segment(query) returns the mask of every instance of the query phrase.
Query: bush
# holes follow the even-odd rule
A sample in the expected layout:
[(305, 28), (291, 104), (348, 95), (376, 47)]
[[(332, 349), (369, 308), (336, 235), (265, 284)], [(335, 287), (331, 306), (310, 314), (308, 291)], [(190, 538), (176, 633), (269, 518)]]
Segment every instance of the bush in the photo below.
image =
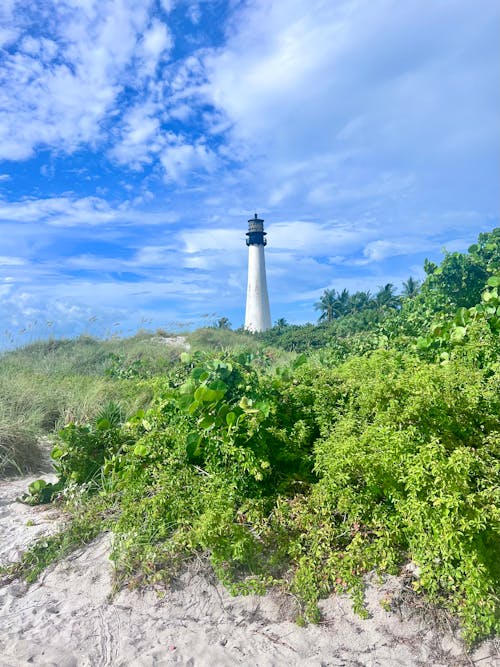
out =
[(497, 594), (500, 572), (497, 555), (500, 551), (500, 491), (497, 483), (500, 473), (500, 373), (491, 374), (456, 360), (444, 365), (430, 365), (401, 353), (380, 351), (367, 358), (357, 358), (323, 375), (317, 386), (316, 409), (323, 436), (315, 444), (315, 470), (320, 479), (309, 498), (301, 504), (300, 565), (296, 575), (296, 586), (312, 603), (338, 581), (356, 587), (352, 577), (373, 568), (393, 571), (409, 558), (420, 567), (420, 576), (414, 587), (425, 592), (432, 601), (448, 606), (461, 618), (467, 639), (499, 629)]

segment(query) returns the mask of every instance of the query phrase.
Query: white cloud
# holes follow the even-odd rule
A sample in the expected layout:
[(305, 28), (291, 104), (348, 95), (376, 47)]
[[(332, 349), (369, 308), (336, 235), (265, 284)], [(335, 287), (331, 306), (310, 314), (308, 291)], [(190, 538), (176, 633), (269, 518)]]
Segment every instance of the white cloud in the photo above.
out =
[[(52, 25), (58, 26), (52, 40), (25, 34), (11, 53), (4, 53), (0, 81), (3, 93), (0, 100), (0, 158), (13, 159), (24, 159), (32, 155), (37, 145), (73, 152), (80, 144), (96, 142), (102, 135), (101, 121), (113, 111), (117, 98), (125, 83), (140, 89), (144, 82), (138, 72), (128, 71), (138, 53), (137, 44), (143, 34), (142, 48), (150, 69), (171, 43), (168, 29), (155, 21), (148, 29), (148, 12), (150, 1), (138, 4), (130, 0), (123, 0), (118, 3), (106, 0), (97, 4), (72, 0), (65, 5), (54, 2), (45, 9), (51, 13)], [(24, 24), (29, 29), (29, 14), (25, 14)]]
[(363, 249), (363, 256), (367, 259), (358, 261), (359, 264), (375, 262), (379, 262), (388, 258), (403, 255), (411, 255), (431, 249), (428, 242), (423, 244), (421, 237), (412, 239), (395, 241), (383, 240), (378, 240), (368, 243)]
[(77, 199), (71, 199), (67, 197), (25, 200), (19, 202), (0, 202), (0, 221), (11, 222), (46, 222), (53, 225), (70, 226), (84, 224), (98, 224), (107, 223), (117, 218), (117, 213), (104, 200), (94, 197), (88, 197)]
[(24, 264), (25, 262), (23, 259), (18, 257), (0, 256), (0, 266), (20, 266)]
[(16, 202), (8, 202), (0, 200), (0, 223), (44, 223), (52, 226), (63, 227), (107, 225), (125, 225), (136, 224), (147, 225), (166, 224), (174, 222), (178, 219), (178, 214), (173, 211), (164, 210), (160, 211), (145, 211), (132, 207), (128, 202), (124, 202), (114, 207), (104, 199), (96, 197), (70, 198), (69, 196), (43, 199), (27, 199)]
[(160, 3), (162, 8), (166, 13), (170, 13), (174, 8), (176, 3), (175, 0), (160, 0)]
[(303, 254), (325, 256), (354, 251), (366, 240), (378, 233), (374, 228), (362, 222), (358, 222), (350, 224), (334, 222), (322, 223), (304, 221), (276, 222), (267, 227), (270, 249), (289, 250)]
[(131, 264), (138, 268), (143, 269), (147, 267), (171, 267), (174, 262), (178, 262), (178, 256), (176, 255), (174, 246), (151, 246), (147, 245), (138, 250)]
[(4, 28), (0, 28), (0, 48), (5, 48), (16, 40), (18, 36), (18, 31), (14, 29)]
[[(203, 62), (209, 83), (199, 88), (227, 120), (230, 142), (225, 154), (246, 162), (248, 186), (272, 207), (297, 206), (301, 214), (312, 208), (316, 211), (347, 205), (356, 207), (382, 205), (385, 197), (405, 196), (427, 181), (440, 181), (448, 192), (453, 179), (463, 175), (450, 175), (449, 155), (454, 154), (453, 168), (457, 168), (472, 153), (496, 142), (498, 95), (490, 84), (498, 75), (498, 59), (484, 58), (481, 42), (491, 43), (491, 25), (498, 20), (498, 8), (492, 2), (479, 14), (473, 6), (460, 0), (432, 4), (424, 13), (418, 1), (399, 2), (391, 0), (325, 2), (321, 0), (258, 1), (245, 4), (228, 25), (226, 47), (204, 54)], [(290, 165), (301, 165), (301, 174), (290, 174)]]
[(163, 23), (156, 19), (154, 19), (150, 27), (143, 36), (142, 47), (145, 53), (149, 55), (152, 59), (157, 60), (165, 51), (169, 51), (173, 45), (173, 38), (167, 26)]
[(121, 138), (108, 153), (121, 164), (126, 164), (132, 168), (141, 168), (143, 164), (151, 163), (153, 156), (160, 151), (165, 142), (160, 132), (160, 123), (156, 115), (157, 111), (156, 105), (150, 102), (145, 104), (136, 106), (126, 112), (121, 128)]
[(174, 42), (172, 34), (166, 25), (157, 19), (154, 19), (149, 27), (144, 34), (140, 46), (140, 52), (144, 60), (143, 66), (145, 74), (153, 75), (160, 59), (165, 57), (171, 50)]
[(201, 16), (201, 9), (199, 3), (193, 2), (188, 6), (188, 10), (187, 12), (188, 16), (192, 22), (196, 25), (200, 22)]
[(201, 140), (198, 140), (192, 143), (181, 137), (171, 135), (170, 138), (171, 143), (160, 153), (160, 160), (165, 172), (165, 176), (166, 180), (177, 182), (183, 182), (188, 173), (203, 171), (214, 173), (218, 160), (216, 153)]
[(233, 252), (245, 247), (244, 232), (239, 233), (233, 229), (213, 228), (206, 228), (182, 231), (179, 235), (184, 244), (184, 249), (188, 254), (212, 250), (220, 250), (226, 252)]

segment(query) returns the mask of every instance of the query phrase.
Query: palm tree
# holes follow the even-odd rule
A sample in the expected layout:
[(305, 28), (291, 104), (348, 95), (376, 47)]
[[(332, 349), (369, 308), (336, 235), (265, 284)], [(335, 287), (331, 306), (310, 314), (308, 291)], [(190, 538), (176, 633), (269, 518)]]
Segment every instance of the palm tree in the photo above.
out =
[(335, 289), (325, 289), (323, 293), (318, 302), (314, 304), (314, 309), (322, 311), (318, 321), (323, 322), (321, 321), (331, 322), (336, 316), (335, 310), (335, 306), (337, 299), (337, 294)]
[(410, 276), (406, 282), (403, 282), (403, 287), (402, 296), (412, 299), (419, 293), (420, 289), (420, 281), (414, 279)]
[(343, 289), (342, 292), (338, 292), (334, 289), (326, 289), (320, 299), (321, 300), (314, 305), (314, 309), (323, 311), (319, 318), (319, 322), (329, 322), (347, 315), (350, 311), (350, 305), (351, 297), (347, 289)]
[(338, 293), (335, 308), (337, 315), (337, 317), (341, 317), (349, 313), (350, 305), (350, 301), (351, 297), (347, 289), (344, 288), (341, 293)]
[(374, 299), (369, 291), (359, 291), (350, 296), (349, 309), (349, 313), (356, 313), (372, 308), (374, 304)]
[(396, 309), (400, 307), (400, 299), (395, 293), (395, 286), (391, 283), (389, 283), (384, 286), (379, 287), (379, 290), (375, 296), (375, 300), (378, 310)]

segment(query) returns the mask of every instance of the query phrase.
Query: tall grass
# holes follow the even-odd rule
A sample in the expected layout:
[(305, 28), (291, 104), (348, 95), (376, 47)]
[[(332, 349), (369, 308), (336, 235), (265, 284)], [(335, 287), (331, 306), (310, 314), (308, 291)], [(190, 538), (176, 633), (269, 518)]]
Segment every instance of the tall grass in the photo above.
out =
[(41, 470), (46, 464), (47, 457), (42, 446), (38, 443), (38, 434), (22, 423), (0, 418), (0, 476), (8, 476), (21, 474)]
[(166, 340), (145, 331), (129, 339), (100, 340), (85, 336), (78, 338), (38, 342), (0, 355), (0, 476), (40, 470), (47, 458), (47, 447), (40, 444), (41, 436), (49, 436), (67, 423), (91, 421), (99, 412), (103, 405), (110, 401), (119, 403), (126, 414), (149, 405), (152, 394), (149, 378), (164, 373), (176, 360), (183, 347), (163, 344)]
[(234, 349), (238, 347), (243, 347), (255, 351), (260, 346), (258, 341), (252, 335), (245, 332), (236, 332), (228, 329), (209, 327), (204, 327), (196, 330), (187, 335), (187, 339), (189, 343), (194, 349), (211, 350), (220, 350), (229, 348)]

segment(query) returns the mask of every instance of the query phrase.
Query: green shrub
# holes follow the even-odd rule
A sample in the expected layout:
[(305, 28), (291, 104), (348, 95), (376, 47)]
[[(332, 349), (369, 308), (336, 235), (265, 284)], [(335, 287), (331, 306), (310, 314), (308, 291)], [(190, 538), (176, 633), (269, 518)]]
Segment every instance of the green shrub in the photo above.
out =
[(339, 582), (357, 588), (351, 577), (373, 568), (393, 571), (409, 558), (419, 566), (421, 575), (414, 587), (425, 592), (432, 601), (449, 606), (461, 619), (468, 639), (498, 630), (498, 600), (500, 536), (500, 491), (498, 484), (500, 472), (500, 418), (499, 373), (491, 374), (452, 359), (447, 365), (430, 365), (400, 353), (380, 351), (367, 358), (357, 358), (325, 374), (318, 382), (316, 407), (323, 437), (316, 442), (316, 472), (320, 479), (298, 513), (301, 522), (307, 521), (307, 530), (302, 526), (299, 566), (294, 584), (312, 602)]
[(300, 425), (301, 408), (282, 393), (291, 379), (281, 375), (265, 376), (258, 368), (260, 360), (243, 353), (236, 357), (215, 358), (198, 353), (188, 360), (189, 375), (180, 386), (165, 390), (153, 409), (129, 423), (129, 428), (135, 432), (136, 443), (122, 462), (122, 468), (114, 473), (117, 486), (123, 495), (123, 513), (118, 523), (115, 556), (121, 570), (155, 576), (158, 571), (168, 577), (168, 564), (178, 562), (181, 555), (188, 556), (198, 550), (207, 550), (219, 575), (229, 582), (236, 566), (257, 567), (264, 548), (254, 528), (271, 510), (277, 494), (293, 485), (310, 483), (312, 434), (305, 425)]

